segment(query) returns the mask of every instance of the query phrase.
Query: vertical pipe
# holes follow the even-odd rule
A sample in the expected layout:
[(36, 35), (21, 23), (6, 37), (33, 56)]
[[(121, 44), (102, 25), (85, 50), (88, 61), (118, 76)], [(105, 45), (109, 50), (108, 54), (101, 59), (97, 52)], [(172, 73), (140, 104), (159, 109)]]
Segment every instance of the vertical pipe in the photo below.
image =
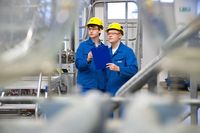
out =
[[(108, 10), (108, 3), (106, 2), (104, 2), (104, 21), (103, 19), (104, 23), (104, 28), (105, 30), (108, 25), (108, 14), (107, 16)], [(108, 43), (106, 42), (107, 38), (105, 31), (104, 34), (104, 44)]]
[(128, 0), (127, 1), (126, 3), (125, 1), (125, 44), (128, 45)]
[(70, 49), (73, 51), (75, 51), (75, 46), (74, 48), (75, 42), (75, 23), (74, 25), (75, 21), (72, 25), (71, 38)]
[(138, 58), (138, 65), (139, 71), (141, 69), (141, 65), (142, 51), (142, 40), (143, 36), (142, 32), (142, 28), (141, 13), (141, 6), (140, 2), (137, 3), (138, 7), (138, 13), (137, 26), (137, 30), (136, 45), (135, 49), (137, 60)]
[[(197, 90), (197, 80), (193, 75), (191, 76), (190, 77), (190, 95), (191, 99), (197, 99), (198, 95), (196, 94), (198, 93)], [(198, 116), (198, 107), (195, 105), (191, 105), (191, 124), (193, 125), (197, 125), (198, 123), (198, 118), (197, 120)]]

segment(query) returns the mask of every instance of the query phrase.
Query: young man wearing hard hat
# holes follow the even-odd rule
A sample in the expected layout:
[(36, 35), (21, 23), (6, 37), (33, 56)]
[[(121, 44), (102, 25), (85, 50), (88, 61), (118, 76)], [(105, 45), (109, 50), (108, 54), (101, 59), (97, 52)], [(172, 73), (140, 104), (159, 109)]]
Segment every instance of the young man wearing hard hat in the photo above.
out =
[(103, 28), (103, 23), (100, 18), (94, 17), (90, 19), (86, 26), (87, 26), (88, 29), (89, 39), (86, 40), (80, 43), (78, 48), (76, 52), (76, 56), (75, 63), (76, 67), (78, 70), (77, 80), (77, 84), (81, 87), (81, 92), (84, 93), (90, 90), (96, 89), (101, 91), (104, 92), (105, 86), (105, 69), (95, 69), (95, 65), (93, 60), (93, 56), (91, 50), (96, 47), (101, 47), (105, 46), (100, 40), (99, 38), (102, 30)]
[(107, 66), (107, 81), (106, 92), (110, 93), (113, 97), (114, 96), (118, 89), (133, 76), (137, 73), (138, 69), (136, 56), (135, 55), (132, 49), (127, 46), (121, 42), (121, 39), (124, 33), (123, 28), (120, 23), (111, 23), (106, 30), (107, 34), (108, 41), (111, 45), (110, 52), (112, 60), (112, 63), (108, 63)]

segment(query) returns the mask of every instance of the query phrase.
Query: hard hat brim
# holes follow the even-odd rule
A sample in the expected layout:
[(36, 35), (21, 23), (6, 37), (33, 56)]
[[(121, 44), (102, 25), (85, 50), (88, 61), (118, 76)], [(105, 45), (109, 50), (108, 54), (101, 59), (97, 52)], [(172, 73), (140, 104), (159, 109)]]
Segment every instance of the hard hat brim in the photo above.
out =
[(123, 36), (124, 34), (123, 30), (121, 30), (113, 28), (109, 28), (107, 29), (106, 30), (107, 33), (109, 30), (115, 30), (119, 31)]

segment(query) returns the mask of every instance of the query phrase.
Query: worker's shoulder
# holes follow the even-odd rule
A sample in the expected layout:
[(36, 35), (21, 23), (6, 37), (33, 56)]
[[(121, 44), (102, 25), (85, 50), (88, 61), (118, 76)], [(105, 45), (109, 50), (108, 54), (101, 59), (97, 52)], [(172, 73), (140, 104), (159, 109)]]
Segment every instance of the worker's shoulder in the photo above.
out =
[(91, 45), (92, 42), (89, 40), (85, 40), (81, 42), (80, 45), (80, 46)]
[(80, 46), (85, 45), (87, 45), (88, 41), (87, 43), (87, 40), (80, 42), (79, 46), (80, 44)]
[(133, 52), (133, 49), (124, 44), (122, 44), (121, 47), (125, 52)]

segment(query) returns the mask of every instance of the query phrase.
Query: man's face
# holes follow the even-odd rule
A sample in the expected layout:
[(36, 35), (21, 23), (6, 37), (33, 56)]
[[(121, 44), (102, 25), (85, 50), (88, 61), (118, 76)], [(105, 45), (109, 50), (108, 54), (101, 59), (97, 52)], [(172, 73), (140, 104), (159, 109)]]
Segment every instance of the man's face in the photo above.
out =
[(108, 40), (111, 44), (116, 43), (120, 40), (122, 36), (120, 32), (116, 30), (110, 30), (107, 32), (107, 36)]
[(99, 36), (101, 32), (101, 28), (100, 30), (98, 26), (89, 26), (88, 29), (88, 33), (91, 38), (94, 38), (99, 37)]

